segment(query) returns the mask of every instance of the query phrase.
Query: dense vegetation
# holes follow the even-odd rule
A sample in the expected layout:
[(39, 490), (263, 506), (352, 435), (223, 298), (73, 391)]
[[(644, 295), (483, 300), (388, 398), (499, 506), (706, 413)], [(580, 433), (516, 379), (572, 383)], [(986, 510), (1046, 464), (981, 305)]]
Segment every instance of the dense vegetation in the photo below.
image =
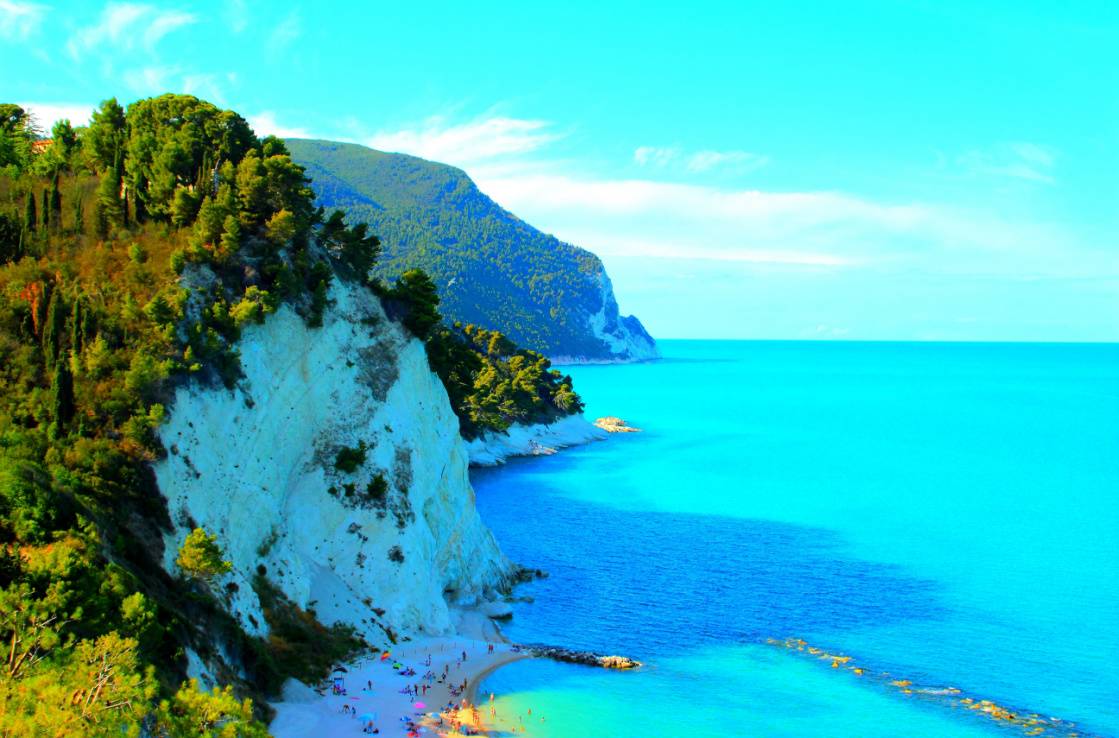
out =
[[(389, 281), (408, 269), (419, 268), (430, 274), (443, 299), (443, 312), (452, 321), (500, 330), (517, 344), (551, 356), (613, 358), (604, 342), (593, 334), (587, 319), (604, 307), (600, 283), (604, 267), (595, 255), (538, 231), (486, 198), (462, 170), (409, 156), (384, 153), (353, 144), (291, 139), (286, 142), (294, 158), (308, 169), (320, 204), (345, 209), (350, 222), (367, 222), (386, 244), (374, 273)], [(636, 319), (622, 318), (629, 330), (646, 335)]]
[[(199, 529), (180, 553), (177, 580), (161, 570), (162, 533), (170, 523), (147, 464), (163, 452), (154, 433), (173, 385), (185, 381), (234, 383), (240, 374), (236, 345), (240, 329), (287, 302), (315, 325), (326, 305), (326, 287), (334, 271), (363, 267), (375, 252), (375, 239), (325, 220), (313, 206), (307, 179), (277, 139), (258, 140), (241, 117), (190, 97), (165, 96), (122, 107), (106, 100), (85, 130), (59, 123), (45, 146), (27, 115), (14, 105), (0, 107), (0, 453), (0, 636), (10, 647), (0, 680), (0, 735), (138, 735), (141, 723), (155, 736), (199, 735), (206, 724), (221, 721), (231, 735), (264, 735), (249, 705), (225, 691), (206, 693), (182, 681), (184, 645), (207, 652), (214, 634), (224, 634), (245, 664), (253, 687), (277, 684), (285, 674), (284, 654), (326, 641), (322, 628), (289, 629), (267, 640), (247, 638), (224, 613), (214, 579), (224, 571), (216, 541)], [(298, 609), (289, 604), (277, 620), (298, 619)], [(359, 645), (346, 631), (332, 641)], [(313, 659), (300, 666), (329, 667)]]
[(518, 350), (497, 333), (442, 326), (434, 284), (420, 272), (408, 272), (390, 289), (369, 278), (381, 245), (363, 224), (354, 227), (314, 206), (309, 180), (279, 139), (258, 139), (241, 116), (188, 96), (167, 95), (122, 106), (108, 99), (85, 129), (59, 122), (46, 140), (24, 110), (0, 104), (0, 637), (7, 647), (0, 673), (0, 736), (122, 735), (198, 736), (220, 723), (226, 736), (264, 736), (259, 700), (256, 707), (226, 689), (207, 692), (184, 680), (186, 646), (210, 654), (218, 640), (241, 662), (249, 681), (225, 673), (241, 694), (267, 694), (291, 674), (309, 681), (361, 645), (349, 629), (324, 627), (277, 591), (261, 573), (254, 583), (270, 627), (268, 639), (248, 637), (227, 614), (219, 581), (227, 569), (217, 537), (196, 528), (178, 553), (176, 575), (163, 571), (162, 536), (171, 523), (148, 464), (164, 453), (156, 433), (175, 385), (189, 381), (230, 386), (241, 376), (237, 344), (241, 330), (286, 303), (312, 327), (321, 324), (334, 276), (366, 282), (414, 334), (426, 341), (431, 363), (446, 384), (465, 435), (580, 409), (570, 383), (536, 354)]
[(583, 404), (573, 389), (572, 379), (551, 368), (550, 360), (538, 353), (519, 348), (501, 333), (459, 323), (450, 328), (445, 325), (439, 312), (439, 296), (433, 281), (422, 270), (409, 270), (399, 277), (384, 297), (390, 312), (397, 303), (406, 306), (403, 319), (406, 326), (426, 343), (430, 365), (442, 380), (459, 421), (462, 435), (470, 440), (484, 430), (504, 431), (512, 424), (550, 422), (561, 416), (582, 412)]

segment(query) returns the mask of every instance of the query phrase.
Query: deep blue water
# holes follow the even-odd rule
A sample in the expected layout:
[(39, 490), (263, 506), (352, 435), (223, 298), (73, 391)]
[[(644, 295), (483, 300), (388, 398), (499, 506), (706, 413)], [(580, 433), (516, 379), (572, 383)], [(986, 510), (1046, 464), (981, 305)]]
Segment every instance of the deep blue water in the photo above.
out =
[(1119, 736), (1119, 345), (937, 344), (664, 341), (660, 363), (570, 369), (592, 417), (615, 414), (646, 430), (473, 475), (480, 512), (511, 559), (550, 571), (551, 577), (520, 589), (535, 601), (518, 605), (506, 634), (518, 641), (552, 643), (631, 655), (649, 663), (647, 669), (627, 674), (530, 661), (498, 671), (487, 682), (504, 716), (533, 708), (529, 735), (547, 736), (978, 736), (1007, 732), (972, 712), (913, 698), (874, 680), (766, 644), (766, 639), (793, 637), (850, 656), (875, 675), (884, 671), (924, 686), (953, 686), (979, 698), (1068, 719), (1094, 734)]

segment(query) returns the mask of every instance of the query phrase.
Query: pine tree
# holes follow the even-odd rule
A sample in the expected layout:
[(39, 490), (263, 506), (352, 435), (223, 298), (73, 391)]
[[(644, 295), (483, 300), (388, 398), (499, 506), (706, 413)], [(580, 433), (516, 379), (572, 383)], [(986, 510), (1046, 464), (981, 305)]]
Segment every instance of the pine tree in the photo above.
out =
[(121, 225), (123, 212), (120, 197), (120, 174), (118, 169), (108, 169), (102, 175), (97, 191), (97, 198), (95, 202), (95, 220), (98, 236), (103, 239), (107, 238), (114, 227)]
[(228, 255), (231, 255), (237, 252), (240, 246), (242, 231), (240, 222), (235, 216), (231, 215), (226, 217), (223, 227), (223, 232), (221, 236), (221, 251)]
[(26, 198), (25, 207), (24, 228), (25, 232), (32, 233), (36, 231), (38, 224), (38, 218), (35, 198), (32, 192), (28, 191)]

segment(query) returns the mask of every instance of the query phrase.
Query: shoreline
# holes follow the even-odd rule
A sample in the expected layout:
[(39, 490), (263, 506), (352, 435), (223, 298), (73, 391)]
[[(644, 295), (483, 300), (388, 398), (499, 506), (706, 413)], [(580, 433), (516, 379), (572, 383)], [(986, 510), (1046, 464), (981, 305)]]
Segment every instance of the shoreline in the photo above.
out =
[[(276, 713), (268, 731), (276, 738), (357, 738), (366, 734), (364, 727), (369, 723), (379, 730), (378, 735), (398, 736), (407, 734), (409, 722), (440, 736), (459, 736), (452, 723), (457, 719), (484, 734), (484, 721), (463, 720), (476, 704), (478, 686), (484, 678), (504, 665), (533, 657), (531, 653), (514, 649), (514, 645), (460, 636), (433, 636), (415, 638), (390, 649), (391, 656), (384, 660), (379, 653), (371, 652), (343, 666), (345, 671), (340, 673), (346, 692), (337, 695), (332, 689), (332, 678), (312, 687), (290, 679), (284, 686), (281, 700), (271, 704)], [(403, 691), (406, 686), (421, 686), (419, 697)], [(453, 692), (464, 682), (465, 689)]]

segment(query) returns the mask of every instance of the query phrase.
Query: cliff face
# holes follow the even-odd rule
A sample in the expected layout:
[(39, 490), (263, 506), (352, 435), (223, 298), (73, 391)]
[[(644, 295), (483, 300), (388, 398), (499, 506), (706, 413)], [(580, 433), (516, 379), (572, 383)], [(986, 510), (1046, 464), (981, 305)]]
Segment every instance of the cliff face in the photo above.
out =
[(620, 315), (612, 284), (604, 268), (600, 268), (598, 275), (598, 285), (600, 306), (596, 312), (588, 312), (585, 318), (591, 332), (607, 349), (605, 354), (600, 353), (552, 356), (555, 363), (622, 363), (652, 360), (660, 356), (654, 340), (636, 317)]
[[(176, 529), (166, 537), (166, 567), (172, 571), (174, 555), (187, 532), (196, 525), (216, 534), (234, 570), (220, 584), (231, 593), (230, 609), (249, 633), (264, 633), (268, 629), (251, 581), (261, 571), (297, 605), (314, 609), (323, 623), (348, 623), (372, 642), (384, 642), (383, 627), (405, 632), (447, 633), (454, 627), (451, 605), (491, 598), (511, 568), (476, 512), (468, 475), (468, 456), (441, 382), (429, 369), (422, 345), (386, 318), (378, 302), (367, 290), (335, 280), (323, 327), (311, 329), (287, 306), (245, 331), (239, 345), (245, 377), (234, 390), (188, 386), (177, 390), (170, 420), (159, 431), (168, 455), (154, 469)], [(353, 472), (338, 468), (339, 452), (350, 448)]]
[(442, 301), (440, 310), (449, 320), (501, 331), (519, 345), (569, 363), (639, 361), (657, 357), (655, 343), (635, 316), (622, 317), (604, 266), (595, 254), (535, 229), (487, 197), (461, 169), (407, 155), (381, 152), (358, 145), (326, 141), (288, 139), (286, 143), (296, 161), (305, 166), (313, 181), (319, 205), (346, 210), (348, 222), (366, 222), (381, 239), (384, 250), (374, 272), (389, 281), (411, 268), (423, 268), (437, 284)]

